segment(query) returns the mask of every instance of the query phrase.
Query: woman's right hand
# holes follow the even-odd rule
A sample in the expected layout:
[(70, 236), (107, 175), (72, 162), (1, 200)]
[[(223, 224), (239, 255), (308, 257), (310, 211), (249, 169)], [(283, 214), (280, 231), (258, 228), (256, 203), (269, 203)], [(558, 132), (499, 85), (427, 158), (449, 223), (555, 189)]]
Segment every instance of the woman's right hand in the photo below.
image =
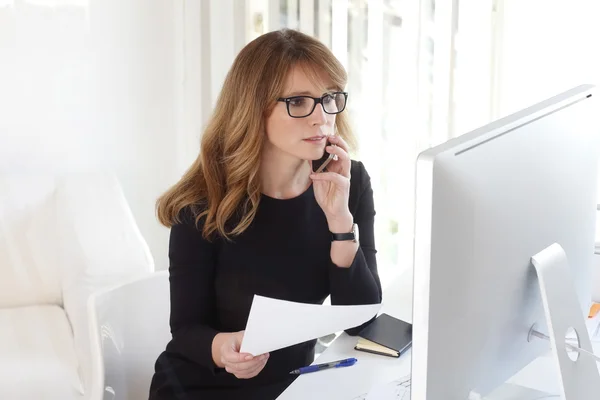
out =
[(258, 356), (253, 356), (246, 353), (240, 353), (241, 344), (244, 334), (244, 330), (239, 332), (227, 333), (220, 347), (220, 360), (221, 364), (227, 371), (235, 376), (239, 379), (247, 379), (252, 378), (259, 374), (265, 366), (269, 357), (269, 352)]

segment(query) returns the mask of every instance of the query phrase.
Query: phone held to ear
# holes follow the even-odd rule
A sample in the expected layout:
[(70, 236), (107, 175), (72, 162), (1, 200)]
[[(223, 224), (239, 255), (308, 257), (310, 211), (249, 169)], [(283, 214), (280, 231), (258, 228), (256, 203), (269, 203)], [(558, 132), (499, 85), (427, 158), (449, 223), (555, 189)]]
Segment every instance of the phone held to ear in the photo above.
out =
[[(335, 154), (329, 153), (325, 151), (323, 156), (318, 160), (316, 160), (312, 161), (312, 168), (314, 173), (320, 173), (324, 171), (329, 163), (333, 160), (335, 159)], [(327, 142), (327, 146), (336, 146), (332, 144), (328, 142)]]

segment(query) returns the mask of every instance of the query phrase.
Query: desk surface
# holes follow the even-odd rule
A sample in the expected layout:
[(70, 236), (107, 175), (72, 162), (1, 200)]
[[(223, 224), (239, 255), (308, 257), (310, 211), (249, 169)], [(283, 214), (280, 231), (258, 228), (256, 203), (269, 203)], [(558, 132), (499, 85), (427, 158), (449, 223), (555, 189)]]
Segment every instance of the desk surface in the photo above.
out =
[(354, 366), (345, 368), (333, 369), (302, 375), (277, 399), (284, 400), (304, 400), (308, 399), (351, 400), (362, 394), (368, 393), (374, 385), (392, 381), (400, 377), (410, 374), (411, 366), (410, 350), (399, 358), (386, 357), (357, 351), (353, 349), (358, 338), (342, 333), (318, 359), (319, 363), (354, 357), (359, 360)]
[[(352, 400), (361, 395), (369, 392), (374, 385), (390, 382), (410, 374), (411, 362), (410, 350), (397, 359), (353, 350), (358, 338), (342, 333), (318, 358), (317, 363), (321, 363), (353, 357), (357, 358), (358, 362), (352, 367), (333, 369), (302, 375), (277, 399), (283, 400), (318, 399), (337, 400)], [(384, 288), (384, 303), (381, 311), (406, 321), (412, 321), (412, 270), (399, 276), (388, 288)]]
[[(338, 337), (318, 359), (318, 363), (353, 357), (359, 360), (353, 367), (327, 370), (301, 376), (277, 399), (286, 400), (324, 399), (333, 400), (352, 400), (361, 395), (368, 393), (375, 385), (388, 383), (410, 374), (411, 368), (411, 352), (404, 353), (399, 359), (380, 356), (352, 350), (358, 338), (343, 334)], [(549, 351), (545, 356), (538, 358), (507, 382), (550, 393), (558, 393), (559, 385), (556, 376), (556, 367)], [(596, 351), (600, 350), (600, 346), (596, 346)]]
[[(327, 370), (300, 376), (278, 399), (285, 400), (325, 399), (330, 400), (352, 400), (363, 394), (368, 393), (374, 386), (387, 383), (409, 375), (411, 370), (411, 351), (407, 352), (397, 359), (357, 351), (353, 349), (358, 338), (342, 333), (315, 362), (320, 363), (354, 357), (358, 359), (358, 363), (351, 367)], [(554, 394), (559, 392), (559, 386), (556, 367), (549, 351), (545, 356), (538, 358), (507, 382)], [(412, 276), (404, 275), (387, 289), (382, 311), (406, 321), (411, 321), (412, 295)], [(596, 342), (593, 347), (596, 353), (600, 353), (600, 343)]]

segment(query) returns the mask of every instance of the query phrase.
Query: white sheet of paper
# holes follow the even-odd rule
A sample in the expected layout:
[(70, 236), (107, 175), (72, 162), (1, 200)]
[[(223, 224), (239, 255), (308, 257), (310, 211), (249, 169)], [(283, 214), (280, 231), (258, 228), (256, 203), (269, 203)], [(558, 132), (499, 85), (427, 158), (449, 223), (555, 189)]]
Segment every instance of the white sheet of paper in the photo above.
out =
[(380, 304), (353, 306), (328, 306), (299, 303), (274, 299), (255, 295), (250, 312), (240, 352), (258, 355), (276, 350), (300, 343), (340, 331), (358, 326), (376, 316), (382, 305)]
[(392, 386), (393, 385), (383, 385), (373, 389), (367, 396), (365, 400), (406, 400), (410, 399), (410, 389), (408, 388)]
[(372, 388), (369, 392), (365, 398), (365, 400), (410, 400), (410, 378), (401, 378), (401, 379), (391, 382), (384, 384), (378, 385)]

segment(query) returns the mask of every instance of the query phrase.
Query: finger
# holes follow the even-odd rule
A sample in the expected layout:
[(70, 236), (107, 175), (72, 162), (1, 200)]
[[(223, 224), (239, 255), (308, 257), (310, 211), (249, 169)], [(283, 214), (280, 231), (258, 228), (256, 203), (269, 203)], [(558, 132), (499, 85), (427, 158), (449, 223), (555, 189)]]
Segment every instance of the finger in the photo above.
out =
[(254, 358), (251, 354), (243, 353), (239, 353), (233, 350), (229, 351), (227, 351), (222, 354), (222, 360), (223, 364), (231, 364), (240, 363), (246, 361), (250, 361), (254, 359)]
[(348, 145), (342, 137), (336, 134), (328, 138), (329, 142), (338, 146), (348, 153), (349, 153), (349, 147)]
[(348, 153), (340, 146), (334, 146), (328, 145), (330, 146), (326, 146), (326, 150), (328, 153), (337, 155), (339, 160), (344, 161), (349, 161), (350, 157)]
[(237, 370), (234, 368), (226, 368), (227, 371), (231, 373), (237, 377), (241, 379), (246, 379), (255, 376), (263, 369), (266, 364), (268, 360), (264, 359), (259, 362), (251, 368), (242, 370)]
[(249, 379), (254, 377), (260, 373), (266, 364), (263, 362), (263, 363), (259, 365), (254, 369), (250, 371), (247, 371), (234, 374), (237, 378), (242, 379)]
[(259, 364), (263, 361), (255, 358), (255, 360), (238, 363), (231, 363), (225, 364), (225, 368), (227, 372), (234, 373), (241, 373), (246, 371), (251, 370), (257, 366)]
[(250, 370), (235, 374), (235, 376), (239, 378), (240, 379), (249, 379), (254, 377), (260, 373), (264, 368), (268, 360), (266, 359), (265, 359), (254, 368)]
[(265, 368), (267, 361), (268, 360), (266, 360), (261, 363), (261, 364), (257, 366), (257, 368), (247, 374), (248, 378), (251, 378), (256, 376)]
[(255, 369), (257, 365), (259, 365), (264, 362), (268, 359), (268, 354), (263, 355), (255, 357), (250, 361), (247, 361), (235, 363), (231, 363), (226, 365), (226, 369), (228, 368), (232, 371), (227, 372), (242, 372), (249, 371)]
[(350, 183), (350, 179), (340, 174), (332, 172), (324, 172), (317, 174), (311, 174), (310, 177), (313, 181), (327, 181), (332, 183), (341, 188), (345, 188), (349, 187)]
[(233, 333), (232, 338), (231, 344), (232, 350), (233, 350), (238, 353), (240, 353), (240, 351), (242, 344), (245, 331), (241, 331)]
[(331, 146), (327, 146), (326, 149), (327, 152), (334, 155), (334, 159), (328, 167), (329, 171), (338, 173), (346, 177), (350, 177), (351, 162), (349, 154), (343, 149), (339, 146), (333, 145)]

